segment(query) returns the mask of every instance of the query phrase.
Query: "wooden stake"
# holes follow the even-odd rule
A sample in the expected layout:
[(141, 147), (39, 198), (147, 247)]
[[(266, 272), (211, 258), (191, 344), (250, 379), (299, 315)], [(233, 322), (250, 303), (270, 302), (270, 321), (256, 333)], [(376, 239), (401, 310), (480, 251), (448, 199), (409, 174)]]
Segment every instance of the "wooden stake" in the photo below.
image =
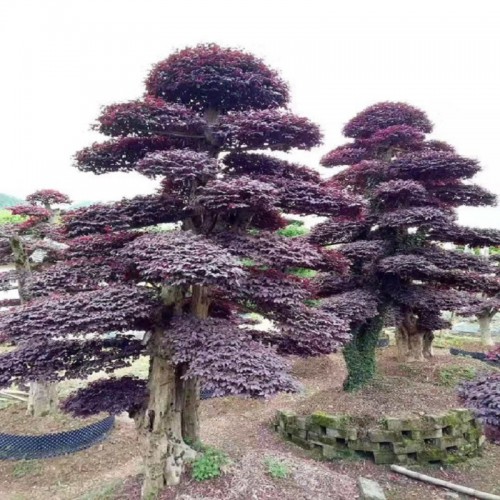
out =
[(415, 479), (428, 483), (439, 486), (461, 493), (477, 498), (487, 500), (500, 500), (500, 496), (483, 492), (442, 480), (416, 472), (412, 471), (400, 466), (394, 465), (390, 465), (391, 470)]

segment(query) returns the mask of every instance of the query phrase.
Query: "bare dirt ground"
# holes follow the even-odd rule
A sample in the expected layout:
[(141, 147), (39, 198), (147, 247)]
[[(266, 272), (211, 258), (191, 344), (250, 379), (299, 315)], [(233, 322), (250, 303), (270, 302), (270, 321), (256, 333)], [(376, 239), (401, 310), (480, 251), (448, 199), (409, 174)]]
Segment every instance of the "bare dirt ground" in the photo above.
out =
[[(238, 398), (216, 399), (202, 402), (202, 438), (204, 443), (224, 450), (233, 460), (227, 474), (217, 480), (198, 483), (186, 475), (186, 480), (180, 488), (166, 490), (162, 498), (167, 500), (329, 500), (358, 498), (356, 481), (359, 476), (370, 477), (380, 482), (389, 500), (424, 499), (445, 499), (445, 490), (426, 485), (393, 473), (385, 466), (378, 466), (367, 460), (317, 461), (306, 451), (290, 443), (282, 441), (272, 429), (270, 423), (277, 409), (287, 409), (306, 414), (316, 410), (373, 416), (412, 414), (424, 411), (433, 413), (460, 405), (456, 398), (454, 386), (459, 379), (472, 376), (479, 371), (492, 369), (478, 361), (438, 354), (431, 363), (402, 365), (394, 359), (393, 349), (389, 348), (379, 354), (379, 376), (370, 386), (355, 394), (345, 394), (341, 388), (345, 368), (341, 355), (308, 360), (295, 360), (293, 371), (303, 384), (302, 393), (280, 395), (267, 401), (246, 400)], [(29, 462), (0, 462), (0, 500), (135, 500), (139, 497), (141, 464), (134, 427), (129, 419), (121, 418), (108, 440), (90, 449), (68, 456)], [(487, 445), (483, 455), (466, 463), (447, 467), (432, 466), (413, 468), (437, 477), (492, 493), (500, 494), (500, 446)], [(274, 479), (269, 475), (266, 458), (278, 459), (286, 463), (290, 475), (285, 479)], [(0, 427), (3, 418), (0, 410)]]

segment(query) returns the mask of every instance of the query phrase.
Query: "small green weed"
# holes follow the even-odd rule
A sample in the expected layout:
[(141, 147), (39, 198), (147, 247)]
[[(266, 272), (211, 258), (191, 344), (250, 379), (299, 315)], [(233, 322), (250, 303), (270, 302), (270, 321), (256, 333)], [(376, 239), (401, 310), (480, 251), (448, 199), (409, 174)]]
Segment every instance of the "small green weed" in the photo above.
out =
[(267, 457), (264, 462), (267, 468), (268, 474), (274, 479), (285, 479), (290, 476), (291, 472), (289, 466), (284, 460), (273, 457)]
[(471, 380), (475, 378), (477, 373), (476, 367), (468, 366), (451, 365), (451, 366), (446, 367), (439, 370), (438, 374), (439, 384), (449, 387), (454, 387), (459, 383), (464, 380)]
[(193, 463), (192, 470), (192, 476), (197, 481), (202, 481), (212, 479), (220, 476), (223, 471), (223, 467), (229, 463), (229, 458), (223, 451), (208, 447), (207, 447), (199, 457), (197, 457)]
[(12, 473), (15, 478), (20, 478), (37, 475), (40, 471), (41, 467), (40, 463), (34, 460), (28, 461), (22, 461), (18, 462), (14, 468)]

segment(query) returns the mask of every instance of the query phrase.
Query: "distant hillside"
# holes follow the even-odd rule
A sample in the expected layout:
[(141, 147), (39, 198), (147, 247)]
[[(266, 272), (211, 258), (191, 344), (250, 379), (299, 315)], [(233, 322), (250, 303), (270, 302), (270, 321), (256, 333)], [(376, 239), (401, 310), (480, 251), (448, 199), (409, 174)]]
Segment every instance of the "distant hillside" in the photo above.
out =
[(2, 193), (0, 193), (0, 209), (7, 207), (9, 207), (20, 204), (24, 204), (25, 200), (12, 196)]

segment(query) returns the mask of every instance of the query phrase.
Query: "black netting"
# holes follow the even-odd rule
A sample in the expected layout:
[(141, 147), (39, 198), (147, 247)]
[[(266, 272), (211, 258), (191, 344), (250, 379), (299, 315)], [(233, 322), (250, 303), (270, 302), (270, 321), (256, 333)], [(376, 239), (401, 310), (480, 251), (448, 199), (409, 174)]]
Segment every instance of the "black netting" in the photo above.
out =
[(468, 357), (482, 361), (490, 365), (495, 366), (499, 366), (499, 362), (487, 359), (487, 354), (483, 352), (466, 351), (461, 349), (455, 348), (450, 348), (450, 354), (458, 356), (463, 356)]
[(46, 458), (75, 452), (89, 447), (102, 440), (110, 431), (114, 424), (114, 416), (110, 416), (100, 421), (79, 429), (57, 433), (41, 435), (15, 435), (0, 433), (0, 459), (7, 460), (35, 459)]

